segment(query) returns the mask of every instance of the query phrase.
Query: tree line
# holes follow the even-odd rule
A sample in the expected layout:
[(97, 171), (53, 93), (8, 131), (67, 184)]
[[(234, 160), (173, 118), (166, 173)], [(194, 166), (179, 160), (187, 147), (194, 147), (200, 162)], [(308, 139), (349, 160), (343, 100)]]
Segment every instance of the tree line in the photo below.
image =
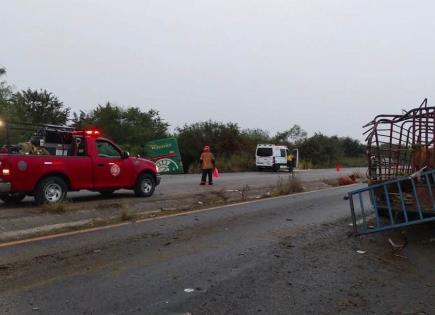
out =
[[(75, 112), (52, 93), (45, 90), (35, 90), (29, 89), (16, 92), (5, 80), (6, 70), (0, 66), (0, 120), (22, 122), (33, 124), (45, 124), (66, 125), (81, 129), (90, 128), (98, 128), (108, 137), (112, 139), (133, 154), (143, 155), (145, 143), (150, 140), (168, 137), (175, 137), (178, 141), (184, 167), (186, 172), (192, 172), (196, 170), (198, 157), (205, 143), (210, 145), (217, 158), (217, 164), (222, 171), (241, 171), (255, 168), (255, 148), (258, 143), (272, 143), (286, 145), (290, 148), (299, 148), (303, 168), (333, 167), (337, 164), (344, 166), (358, 166), (365, 165), (365, 146), (355, 139), (348, 137), (329, 136), (319, 133), (309, 136), (299, 125), (295, 124), (287, 130), (271, 135), (265, 130), (259, 129), (242, 129), (235, 123), (224, 123), (211, 120), (189, 124), (176, 128), (174, 132), (169, 132), (169, 125), (155, 109), (143, 110), (139, 107), (118, 105), (109, 102), (95, 106), (92, 110)], [(13, 132), (9, 134), (12, 142), (20, 142), (28, 140), (29, 135), (21, 132)]]

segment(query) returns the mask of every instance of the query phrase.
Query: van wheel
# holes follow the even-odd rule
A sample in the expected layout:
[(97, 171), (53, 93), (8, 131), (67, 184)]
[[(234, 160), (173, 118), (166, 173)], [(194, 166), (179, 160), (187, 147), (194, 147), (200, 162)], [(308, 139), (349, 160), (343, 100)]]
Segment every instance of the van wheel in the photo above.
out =
[(67, 185), (63, 179), (55, 176), (50, 176), (52, 177), (47, 177), (41, 180), (38, 184), (35, 190), (34, 194), (35, 200), (37, 204), (49, 203), (52, 204), (62, 202), (66, 198), (67, 192)]
[(149, 197), (153, 194), (156, 185), (153, 176), (150, 174), (141, 174), (138, 179), (134, 190), (136, 196), (139, 197)]
[(9, 194), (1, 195), (0, 198), (4, 203), (9, 204), (15, 204), (20, 202), (24, 199), (26, 195), (22, 193), (7, 193)]

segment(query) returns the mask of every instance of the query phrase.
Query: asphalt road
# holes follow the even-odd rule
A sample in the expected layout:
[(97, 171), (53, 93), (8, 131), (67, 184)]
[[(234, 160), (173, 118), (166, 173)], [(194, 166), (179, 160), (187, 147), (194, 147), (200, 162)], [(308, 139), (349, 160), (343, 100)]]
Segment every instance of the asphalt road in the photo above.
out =
[[(277, 263), (301, 238), (305, 239), (310, 233), (316, 237), (328, 238), (329, 223), (332, 227), (340, 220), (349, 216), (348, 203), (342, 199), (350, 187), (344, 187), (257, 201), (238, 205), (232, 205), (200, 212), (128, 224), (120, 227), (29, 243), (0, 249), (0, 314), (227, 314), (253, 314), (328, 313), (336, 310), (333, 305), (329, 311), (319, 301), (319, 296), (308, 290), (295, 290), (287, 285), (292, 281), (316, 281), (307, 279), (299, 280), (297, 271)], [(283, 260), (297, 266), (304, 259), (305, 253), (295, 256), (290, 254)], [(318, 233), (312, 231), (326, 225), (326, 229)], [(320, 250), (319, 257), (326, 254)], [(347, 227), (348, 219), (342, 225)], [(227, 176), (237, 178), (237, 174)], [(319, 275), (320, 279), (329, 275)], [(250, 174), (254, 178), (260, 175)]]

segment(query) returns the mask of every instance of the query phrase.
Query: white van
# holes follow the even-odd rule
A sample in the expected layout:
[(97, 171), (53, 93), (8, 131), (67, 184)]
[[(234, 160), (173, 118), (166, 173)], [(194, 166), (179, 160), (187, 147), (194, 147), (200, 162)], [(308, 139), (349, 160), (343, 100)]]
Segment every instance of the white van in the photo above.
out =
[[(258, 170), (271, 169), (277, 171), (282, 167), (287, 168), (287, 157), (289, 153), (289, 149), (286, 146), (270, 144), (258, 144), (256, 150), (256, 166)], [(297, 167), (299, 158), (298, 153), (298, 148), (291, 151), (294, 157), (294, 167)]]

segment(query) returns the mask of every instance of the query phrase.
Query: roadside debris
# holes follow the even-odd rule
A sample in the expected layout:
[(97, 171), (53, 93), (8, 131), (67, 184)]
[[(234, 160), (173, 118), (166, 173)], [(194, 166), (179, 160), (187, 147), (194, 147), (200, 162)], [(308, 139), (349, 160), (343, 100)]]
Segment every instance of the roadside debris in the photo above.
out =
[(360, 250), (355, 251), (359, 254), (366, 254), (367, 252), (368, 251)]
[(350, 185), (355, 183), (355, 181), (349, 176), (342, 176), (340, 177), (339, 177), (338, 181), (338, 185), (341, 186)]
[(430, 238), (430, 239), (422, 241), (423, 244), (429, 244), (430, 243), (435, 242), (435, 238)]
[(162, 207), (161, 210), (164, 211), (175, 211), (178, 209), (175, 207)]
[(183, 290), (185, 291), (183, 292), (189, 293), (193, 293), (195, 290), (191, 288), (187, 288)]
[(394, 242), (391, 238), (388, 238), (388, 241), (391, 246), (392, 246), (393, 252), (393, 253), (397, 253), (401, 251), (407, 244), (407, 240), (406, 236), (405, 236), (403, 244), (398, 244)]

